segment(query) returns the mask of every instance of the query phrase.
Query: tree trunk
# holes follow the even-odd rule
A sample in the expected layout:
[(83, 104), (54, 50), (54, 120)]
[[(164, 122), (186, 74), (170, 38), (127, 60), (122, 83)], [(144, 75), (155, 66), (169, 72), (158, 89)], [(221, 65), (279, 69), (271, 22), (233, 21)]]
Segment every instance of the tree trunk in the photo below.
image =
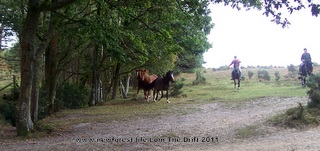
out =
[(2, 23), (0, 26), (0, 51), (2, 51), (2, 42), (3, 34), (4, 26)]
[[(38, 74), (34, 80), (35, 68), (35, 64), (37, 60), (37, 56), (42, 54), (47, 45), (47, 40), (45, 39), (39, 48), (39, 50), (36, 50), (35, 43), (36, 32), (37, 32), (41, 11), (50, 11), (55, 10), (72, 3), (77, 0), (71, 0), (57, 1), (53, 0), (52, 2), (55, 2), (55, 5), (45, 5), (45, 2), (43, 3), (44, 5), (40, 4), (40, 0), (28, 0), (27, 15), (22, 29), (22, 33), (20, 35), (21, 55), (20, 59), (21, 67), (21, 73), (20, 90), (18, 107), (17, 122), (17, 136), (27, 136), (32, 129), (33, 131), (33, 123), (31, 117), (31, 105), (32, 91), (36, 92), (38, 90), (34, 89), (32, 90), (33, 87), (38, 87), (37, 82), (33, 83), (37, 79)], [(22, 13), (24, 13), (23, 8), (23, 3), (21, 3)], [(50, 31), (46, 38), (50, 37)], [(40, 11), (40, 6), (42, 6)]]
[(126, 79), (125, 85), (121, 82), (123, 81), (120, 81), (121, 91), (122, 96), (123, 98), (127, 98), (128, 97), (129, 85), (130, 80), (130, 76), (128, 74), (128, 77)]
[(126, 83), (126, 87), (125, 92), (126, 95), (125, 95), (127, 99), (128, 91), (129, 93), (130, 79), (131, 77), (128, 73), (128, 75)]
[(32, 129), (33, 131), (33, 123), (31, 117), (31, 93), (34, 73), (33, 68), (34, 70), (34, 60), (36, 60), (35, 53), (36, 52), (35, 45), (35, 38), (39, 20), (40, 12), (33, 8), (36, 4), (31, 4), (31, 1), (28, 8), (28, 13), (24, 25), (20, 41), (21, 47), (21, 75), (20, 90), (18, 107), (17, 128), (17, 136), (27, 136)]
[(48, 112), (49, 115), (55, 112), (55, 98), (56, 92), (57, 74), (57, 63), (56, 59), (58, 46), (58, 36), (55, 30), (50, 42), (50, 46), (47, 50), (46, 52), (45, 67), (45, 97), (49, 105)]
[(93, 51), (93, 55), (92, 60), (93, 58), (92, 74), (91, 91), (91, 93), (89, 99), (89, 106), (93, 106), (100, 102), (102, 102), (101, 84), (100, 75), (101, 75), (99, 59), (99, 47), (100, 46), (96, 45)]
[(114, 75), (113, 82), (113, 89), (112, 96), (112, 100), (116, 99), (118, 87), (119, 82), (120, 70), (120, 63), (117, 63), (116, 68)]
[(38, 119), (38, 110), (39, 94), (39, 66), (40, 60), (36, 60), (34, 63), (34, 76), (32, 85), (31, 100), (31, 118), (33, 122), (36, 122)]

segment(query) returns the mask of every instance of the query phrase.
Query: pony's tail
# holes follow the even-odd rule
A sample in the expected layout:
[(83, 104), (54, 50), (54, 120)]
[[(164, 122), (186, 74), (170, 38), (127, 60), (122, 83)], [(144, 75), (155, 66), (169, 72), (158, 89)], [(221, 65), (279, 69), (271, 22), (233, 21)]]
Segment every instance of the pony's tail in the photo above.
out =
[(155, 84), (159, 77), (158, 78), (153, 81), (153, 82), (146, 86), (146, 90), (148, 91), (155, 87)]

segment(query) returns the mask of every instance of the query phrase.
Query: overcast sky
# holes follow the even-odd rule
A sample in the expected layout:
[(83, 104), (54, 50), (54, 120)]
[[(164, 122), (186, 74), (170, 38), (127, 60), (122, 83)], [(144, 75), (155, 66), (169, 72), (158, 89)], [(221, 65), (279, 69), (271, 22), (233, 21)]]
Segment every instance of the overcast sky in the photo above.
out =
[(296, 12), (292, 15), (287, 17), (291, 23), (288, 29), (269, 21), (272, 19), (264, 16), (262, 11), (252, 10), (247, 11), (243, 10), (239, 11), (228, 6), (218, 5), (211, 5), (211, 11), (212, 21), (215, 25), (208, 38), (213, 47), (204, 54), (204, 59), (207, 63), (202, 66), (209, 68), (218, 67), (230, 64), (235, 54), (242, 62), (242, 66), (246, 66), (251, 65), (255, 66), (259, 65), (268, 66), (285, 66), (292, 64), (296, 65), (300, 64), (300, 57), (303, 52), (303, 48), (307, 48), (313, 60), (311, 61), (320, 63), (320, 17), (316, 17), (312, 16), (309, 8)]

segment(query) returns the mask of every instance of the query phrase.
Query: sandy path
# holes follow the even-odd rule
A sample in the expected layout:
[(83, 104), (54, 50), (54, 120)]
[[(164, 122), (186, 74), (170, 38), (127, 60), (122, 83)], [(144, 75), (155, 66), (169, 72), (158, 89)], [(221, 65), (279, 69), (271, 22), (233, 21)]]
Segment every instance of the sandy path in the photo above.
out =
[[(235, 105), (229, 105), (222, 103), (215, 103), (198, 106), (192, 105), (187, 106), (186, 108), (192, 110), (192, 114), (182, 115), (161, 116), (156, 118), (143, 118), (127, 119), (119, 121), (113, 121), (109, 123), (82, 123), (74, 126), (68, 131), (55, 132), (56, 135), (38, 140), (17, 141), (7, 140), (0, 140), (0, 150), (320, 150), (320, 128), (316, 128), (303, 131), (291, 129), (280, 129), (262, 124), (268, 117), (282, 112), (289, 108), (296, 106), (298, 102), (307, 103), (308, 99), (299, 97), (289, 98), (284, 98), (270, 97), (268, 98), (262, 98)], [(237, 138), (235, 134), (238, 130), (255, 124), (263, 134), (243, 139)]]

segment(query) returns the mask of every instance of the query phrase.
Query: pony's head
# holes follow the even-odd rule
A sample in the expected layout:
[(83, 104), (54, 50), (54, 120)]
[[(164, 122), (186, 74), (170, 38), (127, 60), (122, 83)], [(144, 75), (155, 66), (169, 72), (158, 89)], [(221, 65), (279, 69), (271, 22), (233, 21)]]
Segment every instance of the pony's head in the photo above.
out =
[(169, 70), (166, 74), (166, 78), (167, 77), (170, 79), (168, 80), (174, 82), (174, 76), (173, 71)]
[(137, 70), (136, 71), (137, 77), (139, 80), (144, 81), (146, 76), (148, 72), (148, 70), (144, 69), (139, 69)]

